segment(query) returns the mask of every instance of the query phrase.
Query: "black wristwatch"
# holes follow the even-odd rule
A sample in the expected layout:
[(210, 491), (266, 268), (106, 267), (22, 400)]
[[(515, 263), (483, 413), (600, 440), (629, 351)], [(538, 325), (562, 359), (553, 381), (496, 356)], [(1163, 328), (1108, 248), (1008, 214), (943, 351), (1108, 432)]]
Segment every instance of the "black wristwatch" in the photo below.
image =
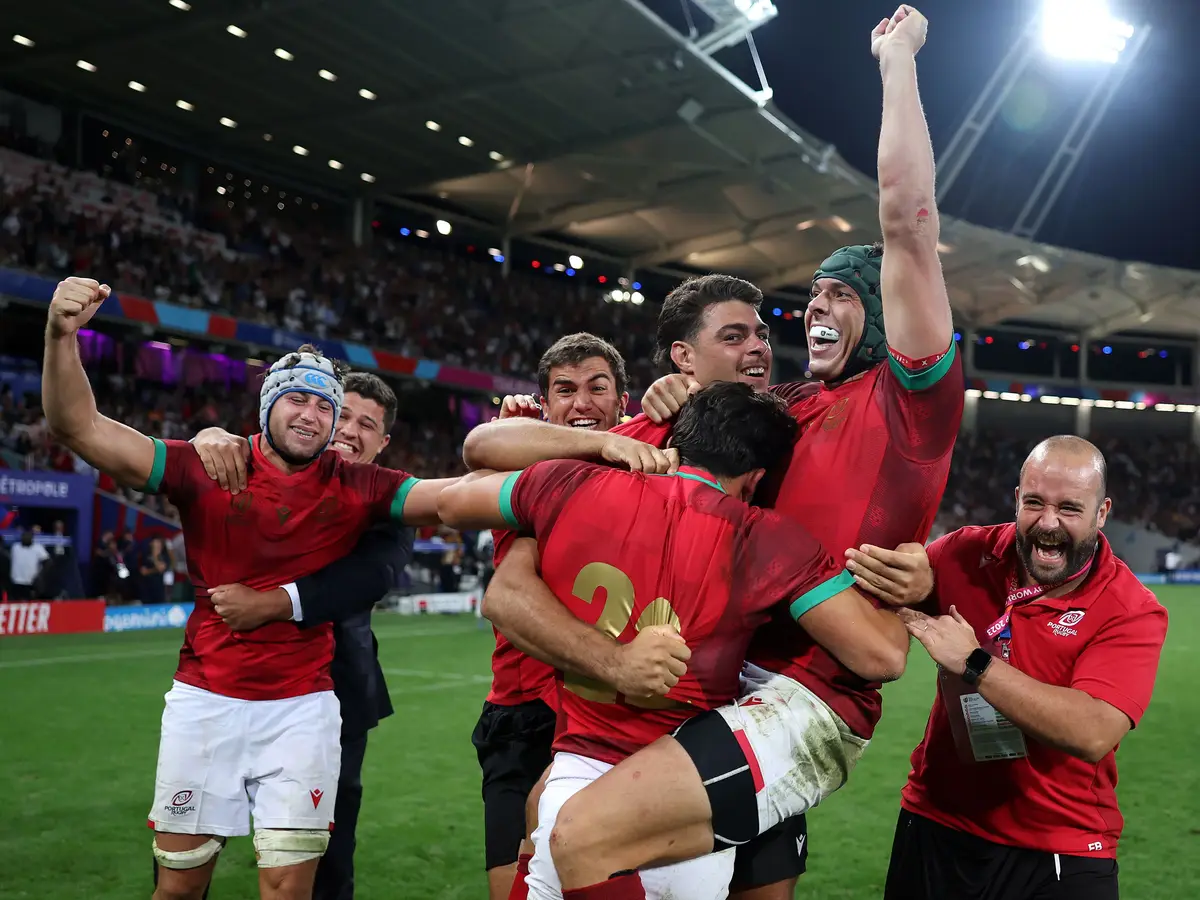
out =
[(967, 684), (972, 686), (976, 685), (993, 658), (990, 654), (982, 649), (978, 648), (969, 654), (966, 660), (964, 670), (961, 677)]

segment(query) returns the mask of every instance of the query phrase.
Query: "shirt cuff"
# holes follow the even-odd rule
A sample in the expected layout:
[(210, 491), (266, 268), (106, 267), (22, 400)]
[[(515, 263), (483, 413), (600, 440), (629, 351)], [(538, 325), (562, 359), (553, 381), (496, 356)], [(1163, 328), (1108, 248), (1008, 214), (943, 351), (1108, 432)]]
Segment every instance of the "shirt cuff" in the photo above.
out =
[(293, 582), (282, 585), (281, 587), (288, 595), (290, 599), (292, 608), (292, 621), (299, 622), (303, 620), (303, 615), (298, 588), (296, 584)]

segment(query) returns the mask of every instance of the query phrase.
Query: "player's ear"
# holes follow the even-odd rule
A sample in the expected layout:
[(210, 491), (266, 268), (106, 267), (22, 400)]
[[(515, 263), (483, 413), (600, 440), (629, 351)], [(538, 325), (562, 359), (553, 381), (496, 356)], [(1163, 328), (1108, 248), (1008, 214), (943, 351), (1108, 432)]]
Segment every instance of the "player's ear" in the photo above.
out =
[(749, 503), (753, 497), (758, 486), (765, 473), (766, 469), (758, 468), (747, 473), (744, 480), (741, 499)]
[(670, 356), (672, 361), (680, 373), (691, 376), (694, 372), (694, 351), (691, 345), (683, 341), (676, 341), (672, 344)]
[(626, 391), (621, 394), (618, 413), (618, 417), (624, 416), (626, 413), (630, 394)]

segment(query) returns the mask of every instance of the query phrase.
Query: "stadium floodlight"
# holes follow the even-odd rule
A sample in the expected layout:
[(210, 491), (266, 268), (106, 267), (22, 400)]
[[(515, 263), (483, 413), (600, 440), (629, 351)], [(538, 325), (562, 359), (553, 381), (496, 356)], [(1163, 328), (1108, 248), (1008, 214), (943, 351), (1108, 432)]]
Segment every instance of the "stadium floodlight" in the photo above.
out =
[(132, 90), (139, 92), (145, 92), (146, 88), (144, 84), (136, 81), (130, 81), (127, 86)]
[(458, 136), (458, 143), (463, 146), (468, 148), (474, 146), (474, 141), (470, 138), (466, 136)]
[(227, 33), (238, 38), (246, 38), (248, 33), (237, 25), (231, 24), (226, 27)]
[(188, 101), (180, 99), (176, 101), (176, 107), (182, 110), (187, 111), (194, 111), (194, 105)]
[(328, 165), (331, 169), (340, 170), (344, 167), (342, 162), (339, 161), (339, 160), (333, 159), (328, 160)]
[(323, 79), (332, 82), (337, 80), (336, 74), (327, 69), (321, 68), (317, 74)]
[(31, 47), (35, 46), (35, 42), (31, 39), (21, 34), (14, 34), (12, 38), (14, 42), (26, 47)]
[(1116, 64), (1135, 32), (1133, 26), (1112, 16), (1107, 0), (1046, 0), (1042, 18), (1042, 32), (1044, 48), (1051, 55), (1062, 59)]
[(368, 100), (373, 100), (377, 99), (377, 95), (373, 91), (363, 88), (358, 91), (358, 95), (363, 99)]
[(568, 262), (570, 267), (577, 270), (583, 268), (584, 262), (580, 256), (576, 255), (569, 255)]
[(97, 71), (97, 67), (93, 64), (85, 60), (79, 59), (76, 63), (77, 67), (85, 71), (93, 73)]
[(441, 220), (437, 220), (436, 227), (438, 233), (444, 236), (451, 234), (452, 230), (451, 222), (443, 219)]
[(376, 177), (369, 173), (361, 173), (360, 177), (363, 182), (369, 183), (373, 183), (376, 181)]
[(291, 61), (294, 59), (294, 55), (290, 52), (283, 48), (276, 48), (274, 51), (274, 55), (284, 61)]
[(230, 128), (237, 128), (237, 122), (229, 117), (220, 117), (219, 122), (222, 126)]

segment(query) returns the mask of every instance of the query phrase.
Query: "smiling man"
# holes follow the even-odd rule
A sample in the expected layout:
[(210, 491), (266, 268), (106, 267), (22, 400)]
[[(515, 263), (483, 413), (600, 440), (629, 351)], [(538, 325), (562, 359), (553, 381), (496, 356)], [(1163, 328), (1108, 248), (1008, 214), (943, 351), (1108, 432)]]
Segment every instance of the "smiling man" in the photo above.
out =
[(1062, 434), (1039, 443), (1022, 466), (1016, 494), (1016, 524), (964, 527), (934, 542), (927, 550), (935, 581), (925, 613), (906, 613), (908, 628), (939, 666), (938, 687), (923, 739), (912, 755), (912, 769), (903, 793), (885, 892), (886, 900), (1026, 900), (1118, 900), (1117, 847), (1124, 822), (1116, 799), (1116, 747), (1148, 707), (1167, 626), (1167, 611), (1118, 558), (1100, 531), (1112, 505), (1106, 494), (1106, 462), (1097, 448), (1081, 438)]

